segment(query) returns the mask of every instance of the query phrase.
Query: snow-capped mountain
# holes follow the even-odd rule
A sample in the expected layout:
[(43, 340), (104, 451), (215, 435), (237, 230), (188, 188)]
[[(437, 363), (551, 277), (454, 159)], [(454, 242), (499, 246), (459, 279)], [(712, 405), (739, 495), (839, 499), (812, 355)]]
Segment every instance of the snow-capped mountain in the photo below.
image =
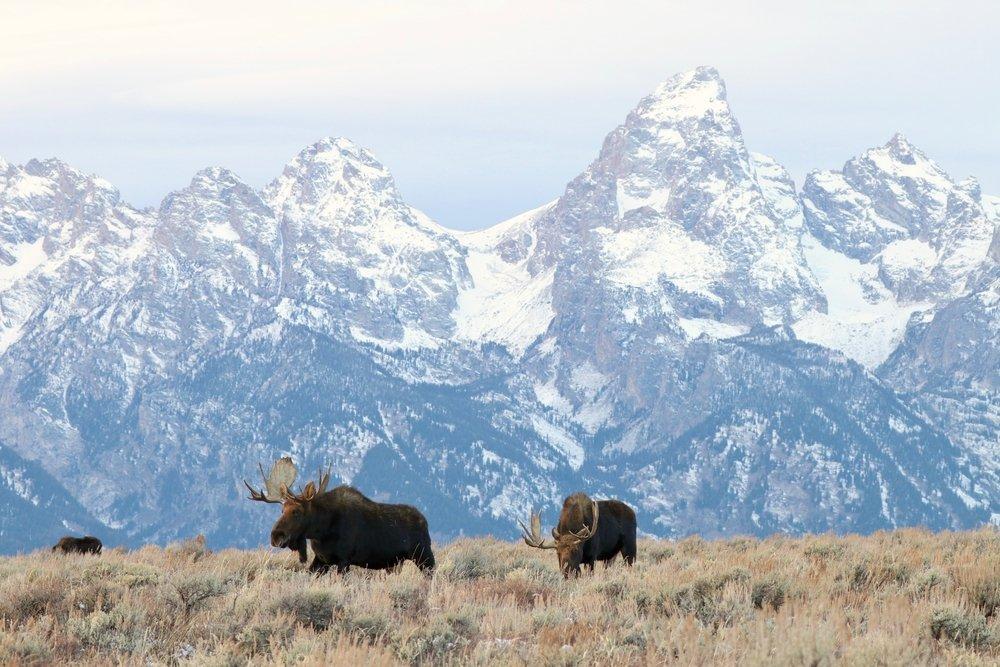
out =
[(346, 325), (357, 339), (370, 339), (386, 346), (416, 347), (437, 345), (435, 339), (452, 337), (455, 325), (450, 315), (454, 309), (458, 290), (469, 278), (456, 238), (420, 212), (402, 202), (391, 175), (369, 152), (345, 139), (325, 139), (302, 151), (266, 189), (264, 195), (278, 217), (282, 241), (281, 297), (292, 300), (287, 306), (300, 309), (293, 316), (309, 319), (318, 309), (330, 318), (315, 323), (327, 330)]
[[(642, 531), (665, 535), (818, 530), (864, 530), (913, 524), (941, 527), (976, 526), (1000, 510), (996, 472), (996, 285), (987, 251), (998, 207), (970, 181), (956, 183), (901, 136), (848, 162), (843, 171), (811, 173), (801, 195), (778, 161), (748, 150), (717, 71), (700, 67), (663, 82), (608, 135), (593, 161), (554, 201), (485, 230), (463, 234), (444, 229), (403, 201), (388, 170), (369, 152), (345, 139), (324, 139), (301, 151), (262, 192), (222, 168), (206, 168), (152, 212), (128, 207), (111, 185), (52, 160), (0, 167), (0, 439), (9, 457), (48, 488), (57, 479), (64, 492), (50, 507), (55, 526), (99, 522), (115, 539), (164, 541), (200, 532), (219, 544), (259, 544), (274, 516), (241, 496), (239, 478), (255, 474), (256, 462), (291, 453), (305, 470), (331, 463), (337, 476), (375, 495), (424, 507), (435, 534), (511, 533), (514, 517), (580, 488), (625, 499), (639, 508)], [(17, 511), (6, 520), (0, 546), (8, 551), (41, 545)], [(944, 358), (932, 352), (942, 339), (955, 348)]]

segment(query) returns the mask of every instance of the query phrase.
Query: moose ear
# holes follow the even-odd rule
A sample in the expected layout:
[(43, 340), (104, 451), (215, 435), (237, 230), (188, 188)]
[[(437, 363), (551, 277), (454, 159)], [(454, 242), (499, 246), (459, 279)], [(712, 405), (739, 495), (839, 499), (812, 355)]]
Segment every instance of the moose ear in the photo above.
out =
[(315, 483), (311, 481), (305, 485), (302, 495), (303, 497), (308, 500), (313, 498), (316, 494), (316, 488)]

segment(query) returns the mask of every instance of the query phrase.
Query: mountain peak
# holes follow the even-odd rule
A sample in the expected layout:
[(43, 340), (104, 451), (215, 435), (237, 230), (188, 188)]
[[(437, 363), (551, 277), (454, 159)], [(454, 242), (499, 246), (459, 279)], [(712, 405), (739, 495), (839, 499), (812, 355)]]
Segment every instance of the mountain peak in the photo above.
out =
[(281, 175), (265, 189), (265, 196), (277, 210), (294, 201), (296, 207), (304, 206), (303, 212), (313, 210), (324, 210), (327, 216), (336, 216), (349, 210), (361, 208), (372, 211), (382, 206), (403, 206), (391, 174), (369, 151), (348, 139), (340, 137), (327, 137), (316, 142), (300, 151), (285, 167)]
[(887, 150), (892, 157), (903, 164), (916, 164), (918, 159), (927, 160), (926, 156), (909, 141), (901, 132), (897, 132), (892, 137), (882, 148)]
[(716, 68), (707, 66), (702, 66), (678, 74), (661, 83), (654, 92), (641, 101), (636, 111), (641, 116), (662, 121), (670, 121), (686, 118), (697, 118), (708, 114), (729, 113), (725, 83)]
[(333, 165), (341, 165), (345, 163), (351, 163), (371, 168), (382, 172), (386, 171), (385, 167), (378, 161), (370, 151), (349, 139), (342, 137), (331, 137), (323, 138), (301, 150), (296, 159), (304, 162), (315, 163), (325, 163)]
[(230, 170), (226, 168), (217, 166), (211, 166), (199, 170), (192, 179), (191, 183), (191, 187), (196, 188), (200, 188), (208, 186), (214, 189), (221, 187), (231, 187), (237, 185), (243, 185), (244, 183), (240, 177)]

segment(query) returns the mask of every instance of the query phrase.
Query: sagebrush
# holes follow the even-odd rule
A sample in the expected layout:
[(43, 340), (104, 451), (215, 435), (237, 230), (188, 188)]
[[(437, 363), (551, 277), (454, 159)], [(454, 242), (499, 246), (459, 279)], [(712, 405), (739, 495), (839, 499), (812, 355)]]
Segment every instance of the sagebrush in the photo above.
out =
[(397, 572), (352, 571), (345, 575), (311, 576), (291, 552), (222, 550), (194, 541), (165, 548), (108, 549), (100, 556), (65, 556), (42, 552), (0, 559), (0, 663), (18, 665), (76, 662), (96, 664), (673, 664), (830, 665), (997, 664), (1000, 660), (1000, 533), (987, 530), (941, 534), (907, 529), (868, 536), (710, 540), (641, 541), (636, 566), (627, 569), (620, 563), (564, 582), (551, 553), (490, 539), (468, 539), (438, 547), (440, 567), (428, 578), (409, 563)]

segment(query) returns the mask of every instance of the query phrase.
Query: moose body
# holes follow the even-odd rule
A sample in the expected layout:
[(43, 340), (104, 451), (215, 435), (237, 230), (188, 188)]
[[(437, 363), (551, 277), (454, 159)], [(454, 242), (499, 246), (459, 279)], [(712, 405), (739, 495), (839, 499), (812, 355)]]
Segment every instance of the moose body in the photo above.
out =
[[(252, 499), (283, 503), (283, 511), (271, 532), (271, 546), (296, 550), (304, 563), (307, 557), (306, 542), (312, 546), (315, 555), (309, 570), (322, 574), (335, 566), (340, 573), (347, 571), (351, 565), (370, 569), (391, 569), (410, 559), (424, 571), (432, 570), (435, 564), (427, 522), (421, 512), (409, 505), (379, 503), (368, 498), (352, 487), (343, 485), (326, 492), (329, 474), (321, 476), (318, 487), (310, 481), (301, 493), (291, 493), (288, 488), (294, 478), (292, 461), (283, 458), (265, 479), (266, 491), (256, 491), (250, 487)], [(284, 478), (274, 476), (274, 471), (279, 465), (290, 466)]]
[(313, 499), (310, 517), (303, 517), (301, 522), (294, 518), (282, 524), (280, 518), (272, 534), (272, 545), (280, 547), (287, 536), (307, 538), (315, 553), (310, 571), (323, 573), (335, 566), (339, 572), (346, 572), (351, 565), (371, 569), (391, 569), (410, 559), (423, 570), (431, 570), (435, 565), (427, 521), (417, 509), (408, 505), (379, 503), (371, 500), (351, 486), (341, 486)]
[(96, 555), (101, 553), (103, 545), (100, 539), (92, 536), (76, 537), (64, 536), (52, 547), (52, 551), (60, 551), (64, 553), (94, 554)]
[(626, 504), (617, 500), (592, 501), (585, 493), (575, 493), (565, 499), (558, 524), (552, 531), (553, 543), (541, 539), (540, 516), (534, 513), (531, 518), (532, 531), (524, 527), (524, 540), (529, 546), (556, 550), (560, 569), (567, 579), (571, 574), (578, 576), (582, 564), (592, 571), (596, 562), (601, 560), (607, 567), (620, 553), (627, 566), (634, 563), (637, 552), (637, 522), (634, 510)]

